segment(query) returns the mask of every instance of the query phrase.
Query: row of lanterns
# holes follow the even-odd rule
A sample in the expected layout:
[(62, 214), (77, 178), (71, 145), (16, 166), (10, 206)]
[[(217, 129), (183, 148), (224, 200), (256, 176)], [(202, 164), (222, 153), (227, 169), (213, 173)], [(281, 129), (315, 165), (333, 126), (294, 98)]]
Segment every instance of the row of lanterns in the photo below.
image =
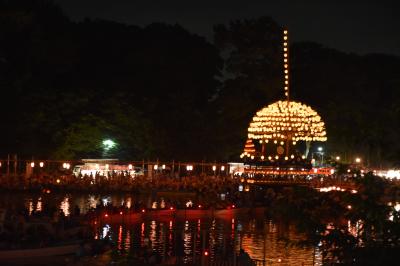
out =
[[(186, 170), (189, 171), (193, 171), (193, 165), (186, 165)], [(158, 171), (159, 167), (158, 165), (154, 165), (153, 169)], [(216, 171), (217, 170), (217, 166), (215, 165), (213, 165), (212, 168), (213, 171)], [(164, 171), (166, 168), (165, 164), (164, 163), (161, 167)], [(225, 169), (225, 166), (221, 166), (220, 169), (222, 171), (226, 170)], [(132, 165), (129, 165), (130, 168), (128, 169), (132, 169)]]
[[(240, 155), (240, 158), (244, 158), (246, 156), (252, 159), (255, 159), (255, 156), (250, 154), (246, 152), (245, 152)], [(279, 155), (276, 155), (274, 158), (276, 160), (278, 160), (280, 158)], [(267, 156), (268, 160), (273, 160), (273, 158), (272, 156)], [(265, 156), (263, 155), (259, 157), (261, 158), (259, 159), (264, 160), (265, 158)], [(294, 157), (296, 156), (292, 154), (290, 157), (292, 159), (296, 158)], [(284, 159), (287, 160), (290, 158), (287, 156), (285, 156)], [(300, 157), (303, 159), (307, 158), (303, 155)]]
[[(68, 169), (66, 170), (70, 169), (71, 166), (70, 163), (63, 163), (62, 167), (64, 168), (62, 169)], [(44, 167), (44, 162), (42, 161), (40, 162), (39, 163), (39, 167), (42, 168)], [(34, 164), (36, 163), (32, 161), (30, 164), (31, 168), (34, 168), (36, 164)], [(1, 167), (1, 163), (0, 165)]]

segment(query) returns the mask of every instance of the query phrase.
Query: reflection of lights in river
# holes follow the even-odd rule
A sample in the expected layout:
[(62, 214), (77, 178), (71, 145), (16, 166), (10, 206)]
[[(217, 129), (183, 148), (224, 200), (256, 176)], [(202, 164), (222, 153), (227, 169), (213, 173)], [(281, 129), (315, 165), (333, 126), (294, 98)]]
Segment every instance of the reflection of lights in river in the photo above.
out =
[(42, 210), (42, 198), (40, 197), (39, 196), (37, 204), (36, 209), (37, 212), (41, 212)]
[(141, 241), (140, 240), (142, 246), (144, 244), (145, 234), (145, 225), (143, 222), (141, 225), (141, 233), (140, 237)]
[(130, 248), (131, 244), (130, 246), (131, 239), (130, 234), (130, 230), (127, 230), (126, 235), (125, 241), (125, 245), (123, 246), (125, 246), (125, 250), (128, 250), (126, 251), (130, 250)]
[(156, 226), (156, 221), (152, 220), (154, 221), (151, 221), (150, 230), (150, 236), (149, 236), (151, 241), (152, 247), (155, 244), (156, 240), (156, 230), (157, 224)]
[(185, 252), (184, 262), (187, 263), (190, 259), (189, 255), (191, 254), (191, 248), (192, 240), (191, 242), (192, 237), (191, 236), (191, 232), (189, 229), (189, 222), (187, 221), (185, 222), (184, 231), (183, 241), (184, 243), (184, 254)]
[(118, 250), (121, 250), (122, 248), (122, 227), (121, 225), (119, 226), (118, 235), (117, 246)]
[(103, 196), (102, 201), (103, 206), (106, 206), (110, 204), (111, 202), (111, 197), (104, 197)]
[[(110, 230), (110, 227), (107, 223), (103, 228), (102, 238), (105, 239), (108, 234)], [(111, 240), (111, 237), (110, 238)]]
[(166, 205), (164, 200), (162, 197), (161, 201), (160, 206), (161, 209), (165, 208)]
[(33, 205), (33, 200), (30, 198), (28, 201), (28, 205), (29, 215), (31, 215), (33, 210), (34, 210)]
[(64, 198), (60, 205), (60, 208), (63, 212), (65, 216), (69, 216), (70, 214), (70, 206), (69, 199), (68, 197), (64, 197)]
[(91, 208), (95, 209), (97, 207), (98, 201), (93, 195), (89, 195), (88, 202), (89, 204), (89, 208)]
[(352, 236), (357, 237), (360, 235), (362, 228), (362, 222), (363, 221), (359, 220), (354, 224), (353, 225), (349, 219), (348, 224), (348, 231)]
[(132, 201), (131, 197), (128, 197), (125, 202), (126, 204), (126, 206), (129, 210), (130, 209), (132, 205)]

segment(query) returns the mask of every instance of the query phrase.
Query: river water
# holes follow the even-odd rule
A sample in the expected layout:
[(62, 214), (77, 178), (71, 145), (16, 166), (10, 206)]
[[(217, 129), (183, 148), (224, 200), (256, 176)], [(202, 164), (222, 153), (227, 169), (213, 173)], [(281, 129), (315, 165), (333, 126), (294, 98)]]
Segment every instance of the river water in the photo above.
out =
[[(115, 248), (121, 251), (133, 250), (139, 252), (143, 246), (148, 245), (162, 258), (178, 257), (185, 263), (196, 261), (208, 251), (208, 259), (212, 261), (221, 260), (232, 260), (234, 251), (238, 252), (241, 247), (255, 260), (267, 260), (267, 265), (322, 265), (322, 256), (318, 247), (299, 245), (294, 243), (306, 239), (304, 235), (297, 233), (293, 224), (283, 224), (262, 216), (260, 217), (249, 217), (222, 219), (207, 218), (191, 220), (167, 218), (160, 220), (146, 219), (131, 223), (110, 223), (105, 220), (100, 220), (92, 224), (95, 237), (101, 239), (107, 236), (115, 243)], [(67, 217), (73, 212), (74, 207), (78, 206), (83, 214), (91, 208), (101, 205), (125, 206), (129, 208), (137, 201), (146, 202), (151, 206), (157, 201), (159, 207), (165, 199), (148, 196), (139, 196), (132, 194), (82, 194), (60, 193), (20, 193), (2, 192), (0, 196), (0, 208), (25, 208), (30, 211), (42, 211), (52, 207), (60, 208)]]

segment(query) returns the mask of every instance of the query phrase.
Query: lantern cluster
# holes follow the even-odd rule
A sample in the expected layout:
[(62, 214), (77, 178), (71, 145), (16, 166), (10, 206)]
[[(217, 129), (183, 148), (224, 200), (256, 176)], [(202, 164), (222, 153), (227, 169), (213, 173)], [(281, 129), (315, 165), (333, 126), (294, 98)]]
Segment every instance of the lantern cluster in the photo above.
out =
[(256, 152), (255, 146), (252, 140), (250, 139), (249, 138), (246, 142), (244, 149), (244, 151), (241, 157), (243, 158), (245, 156), (249, 156), (247, 157), (253, 156), (254, 158), (254, 155)]
[(308, 106), (298, 102), (278, 101), (278, 102), (271, 104), (256, 113), (248, 129), (248, 138), (250, 139), (263, 140), (267, 142), (269, 140), (290, 140), (294, 142), (301, 141), (325, 141), (327, 140), (324, 122), (322, 120), (318, 113)]

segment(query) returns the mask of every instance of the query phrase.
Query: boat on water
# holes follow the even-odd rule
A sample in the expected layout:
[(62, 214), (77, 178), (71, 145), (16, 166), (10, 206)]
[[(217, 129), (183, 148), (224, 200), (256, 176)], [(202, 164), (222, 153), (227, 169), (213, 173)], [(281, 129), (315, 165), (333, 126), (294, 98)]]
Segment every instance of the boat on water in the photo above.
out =
[(92, 217), (95, 220), (99, 220), (111, 223), (133, 223), (148, 219), (156, 220), (171, 219), (193, 220), (205, 218), (232, 219), (232, 218), (250, 216), (257, 216), (264, 215), (266, 208), (264, 207), (255, 207), (251, 208), (249, 207), (235, 208), (234, 206), (226, 209), (177, 209), (173, 208), (165, 209), (143, 209), (138, 211), (122, 210), (115, 212), (104, 210), (96, 212)]

